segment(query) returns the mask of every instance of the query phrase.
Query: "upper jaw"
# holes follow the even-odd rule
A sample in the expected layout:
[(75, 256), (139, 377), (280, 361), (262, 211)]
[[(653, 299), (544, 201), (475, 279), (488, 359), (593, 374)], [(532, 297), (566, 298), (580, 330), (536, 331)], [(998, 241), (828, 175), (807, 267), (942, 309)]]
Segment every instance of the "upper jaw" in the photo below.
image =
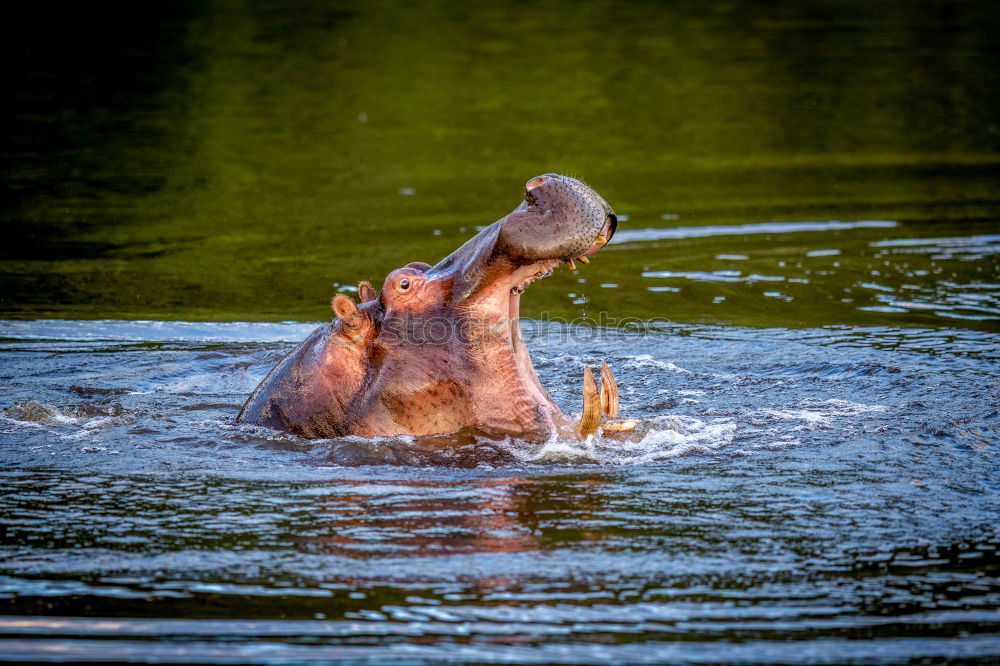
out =
[(502, 221), (497, 247), (509, 255), (530, 260), (554, 259), (575, 259), (592, 249), (596, 238), (614, 214), (607, 202), (591, 188), (577, 179), (555, 174), (546, 174), (529, 180), (526, 184), (524, 199), (519, 206)]
[(584, 263), (589, 263), (589, 256), (594, 254), (605, 246), (613, 235), (617, 224), (617, 218), (613, 213), (609, 213), (606, 222), (592, 242), (581, 254), (575, 257), (568, 256), (538, 260), (514, 269), (511, 273), (509, 281), (511, 293), (522, 293), (532, 282), (549, 276), (561, 264), (565, 264), (571, 269), (575, 269), (575, 259)]
[(492, 292), (500, 285), (506, 290), (521, 290), (531, 282), (549, 273), (561, 261), (573, 267), (575, 260), (587, 261), (586, 257), (598, 251), (610, 240), (616, 225), (616, 217), (604, 199), (581, 181), (556, 174), (546, 174), (528, 181), (523, 201), (513, 212), (490, 225), (428, 271), (428, 276), (447, 278), (452, 281), (452, 300), (459, 303), (485, 291)]

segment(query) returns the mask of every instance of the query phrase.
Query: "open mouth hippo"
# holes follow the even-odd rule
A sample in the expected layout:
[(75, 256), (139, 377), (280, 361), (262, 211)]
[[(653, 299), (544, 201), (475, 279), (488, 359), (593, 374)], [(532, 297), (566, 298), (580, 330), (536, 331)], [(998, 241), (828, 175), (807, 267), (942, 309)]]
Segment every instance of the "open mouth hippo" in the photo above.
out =
[(538, 439), (555, 433), (564, 437), (586, 437), (602, 426), (607, 431), (631, 429), (635, 422), (617, 421), (618, 393), (608, 365), (602, 366), (600, 390), (589, 368), (584, 369), (582, 415), (575, 424), (553, 401), (539, 381), (520, 333), (519, 308), (522, 291), (534, 280), (547, 276), (561, 263), (575, 268), (574, 260), (585, 263), (613, 237), (618, 218), (603, 198), (580, 180), (556, 174), (546, 174), (527, 181), (523, 200), (514, 211), (487, 227), (433, 267), (416, 261), (389, 273), (378, 293), (366, 282), (359, 283), (360, 305), (344, 294), (337, 294), (331, 303), (337, 319), (319, 328), (275, 366), (248, 399), (236, 419), (312, 438), (444, 434), (467, 428)]

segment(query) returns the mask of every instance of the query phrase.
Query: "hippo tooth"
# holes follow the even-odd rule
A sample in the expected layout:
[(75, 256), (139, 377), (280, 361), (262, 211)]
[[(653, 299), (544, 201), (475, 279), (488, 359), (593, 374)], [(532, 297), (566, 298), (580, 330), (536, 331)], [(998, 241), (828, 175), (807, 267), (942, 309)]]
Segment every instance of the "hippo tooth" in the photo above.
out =
[(619, 408), (619, 394), (614, 376), (610, 368), (606, 362), (602, 361), (601, 380), (601, 404), (602, 410), (608, 417), (615, 418), (618, 416)]
[(595, 243), (600, 244), (606, 244), (608, 240), (604, 235), (600, 234), (595, 238)]
[(564, 259), (563, 262), (570, 270), (575, 270), (576, 268), (574, 261), (571, 259)]
[(581, 415), (577, 428), (581, 436), (585, 438), (596, 433), (600, 420), (601, 409), (599, 392), (593, 375), (589, 367), (585, 367), (584, 371), (582, 391), (583, 403)]
[(589, 264), (590, 262), (589, 258), (585, 256), (579, 256), (581, 257), (576, 258), (584, 264)]
[(636, 419), (624, 419), (622, 420), (606, 421), (601, 427), (603, 431), (610, 432), (624, 432), (634, 430), (640, 421)]

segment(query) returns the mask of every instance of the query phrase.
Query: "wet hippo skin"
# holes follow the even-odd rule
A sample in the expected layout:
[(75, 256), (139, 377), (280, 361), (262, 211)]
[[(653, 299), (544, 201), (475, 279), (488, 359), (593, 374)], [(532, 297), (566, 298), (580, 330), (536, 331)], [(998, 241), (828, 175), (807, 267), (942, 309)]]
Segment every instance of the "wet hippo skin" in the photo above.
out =
[(554, 402), (541, 385), (523, 341), (518, 318), (521, 294), (530, 283), (551, 273), (558, 265), (585, 261), (604, 246), (616, 231), (617, 219), (607, 201), (578, 179), (549, 173), (527, 181), (521, 203), (507, 216), (492, 223), (434, 266), (416, 261), (389, 273), (378, 292), (366, 282), (359, 283), (359, 303), (340, 293), (331, 302), (336, 319), (318, 328), (274, 367), (245, 403), (237, 419), (308, 437), (422, 435), (449, 433), (468, 427), (526, 437), (565, 436), (581, 437), (595, 432), (602, 419), (607, 430), (629, 428), (629, 423), (607, 420), (617, 416), (617, 391), (609, 367), (602, 367), (600, 390), (589, 369), (584, 369), (582, 417), (575, 424)]

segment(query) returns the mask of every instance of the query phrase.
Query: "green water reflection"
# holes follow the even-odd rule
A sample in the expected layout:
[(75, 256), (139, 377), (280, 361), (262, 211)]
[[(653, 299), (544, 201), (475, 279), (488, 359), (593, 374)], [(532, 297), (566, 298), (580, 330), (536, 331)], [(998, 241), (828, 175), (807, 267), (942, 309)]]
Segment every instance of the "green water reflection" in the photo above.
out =
[[(1000, 69), (998, 5), (989, 2), (587, 3), (295, 3), (234, 1), (67, 9), (56, 18), (43, 8), (6, 29), (14, 100), (3, 157), (6, 244), (0, 252), (0, 317), (132, 317), (176, 319), (325, 319), (333, 290), (365, 278), (377, 283), (392, 269), (411, 260), (435, 261), (516, 204), (523, 181), (541, 172), (558, 171), (585, 178), (625, 217), (622, 230), (817, 220), (897, 222), (891, 227), (634, 240), (615, 244), (574, 276), (564, 272), (533, 286), (524, 300), (525, 315), (661, 317), (682, 322), (729, 322), (754, 325), (900, 324), (996, 327), (1000, 317), (1000, 252), (992, 235), (1000, 229)], [(957, 252), (885, 241), (981, 237)]]

